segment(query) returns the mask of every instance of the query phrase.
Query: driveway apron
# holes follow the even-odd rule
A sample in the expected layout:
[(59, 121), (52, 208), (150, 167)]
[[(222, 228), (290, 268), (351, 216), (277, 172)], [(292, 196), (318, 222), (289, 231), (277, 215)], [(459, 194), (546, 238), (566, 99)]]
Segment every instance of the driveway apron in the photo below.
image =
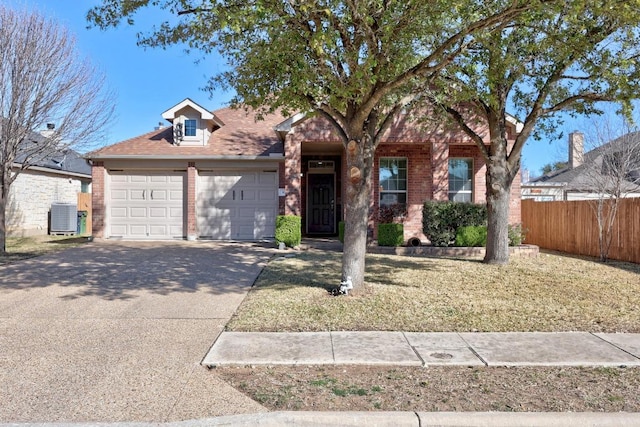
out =
[(215, 373), (201, 366), (200, 362), (248, 291), (273, 252), (258, 245), (209, 242), (100, 242), (69, 249), (54, 254), (0, 267), (0, 422), (110, 422), (133, 421), (163, 422), (266, 411), (263, 407), (224, 383)]

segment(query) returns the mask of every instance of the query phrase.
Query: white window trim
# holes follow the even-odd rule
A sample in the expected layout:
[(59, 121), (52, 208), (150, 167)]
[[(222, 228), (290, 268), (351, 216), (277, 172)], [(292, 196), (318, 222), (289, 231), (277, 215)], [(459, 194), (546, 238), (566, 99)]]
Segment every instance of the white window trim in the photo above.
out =
[[(378, 205), (379, 207), (383, 206), (381, 202), (382, 202), (382, 194), (385, 193), (401, 194), (405, 194), (405, 205), (408, 205), (409, 185), (409, 160), (407, 157), (389, 156), (385, 156), (378, 159), (378, 190)], [(382, 190), (382, 186), (380, 182), (380, 176), (381, 164), (382, 160), (404, 160), (406, 165), (405, 172), (406, 170), (405, 183), (405, 190)]]
[[(183, 121), (183, 134), (184, 139), (186, 139), (193, 140), (198, 139), (199, 127), (199, 120), (196, 118), (189, 117), (185, 117)], [(187, 129), (186, 122), (190, 120), (196, 121), (195, 122), (195, 135), (186, 136), (186, 132), (186, 127)]]
[[(450, 160), (464, 160), (470, 162), (470, 169), (471, 173), (469, 178), (471, 182), (471, 190), (467, 190), (459, 191), (455, 193), (452, 192), (450, 186), (449, 177), (448, 180), (448, 200), (452, 201), (451, 196), (453, 194), (470, 194), (470, 202), (474, 204), (475, 185), (474, 174), (475, 168), (474, 159), (469, 157), (450, 157), (448, 163), (448, 173), (449, 171)], [(449, 172), (447, 176), (448, 178)]]

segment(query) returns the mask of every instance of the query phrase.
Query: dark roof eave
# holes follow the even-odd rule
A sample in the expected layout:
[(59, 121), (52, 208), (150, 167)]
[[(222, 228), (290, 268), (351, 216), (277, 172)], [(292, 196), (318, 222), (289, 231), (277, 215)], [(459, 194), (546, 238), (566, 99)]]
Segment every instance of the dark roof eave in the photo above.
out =
[[(59, 175), (70, 176), (82, 178), (91, 179), (93, 175), (61, 169), (56, 169), (39, 166), (29, 166), (22, 170), (31, 171), (37, 171), (49, 173)], [(21, 168), (22, 165), (18, 163), (14, 163), (13, 166), (15, 168)]]

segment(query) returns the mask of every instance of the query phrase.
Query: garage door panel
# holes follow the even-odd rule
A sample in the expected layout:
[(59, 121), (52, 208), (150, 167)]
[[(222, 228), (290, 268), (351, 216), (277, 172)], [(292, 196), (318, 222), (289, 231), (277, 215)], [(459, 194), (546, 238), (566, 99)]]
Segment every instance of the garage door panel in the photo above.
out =
[(110, 194), (110, 235), (128, 238), (158, 238), (163, 239), (184, 237), (184, 203), (183, 196), (184, 174), (172, 171), (164, 172), (115, 171), (110, 174), (111, 189)]
[(115, 219), (126, 218), (127, 216), (127, 208), (125, 207), (119, 207), (115, 208), (111, 208), (110, 213), (111, 211), (111, 217)]
[(256, 191), (251, 189), (245, 189), (241, 190), (241, 200), (247, 202), (251, 202), (256, 200)]
[(147, 181), (147, 176), (145, 175), (129, 175), (129, 179), (128, 181), (132, 183), (146, 183)]
[(148, 215), (152, 218), (164, 219), (169, 218), (168, 213), (168, 211), (166, 207), (151, 207), (150, 206)]
[(277, 173), (275, 172), (264, 172), (260, 174), (259, 175), (259, 183), (263, 185), (277, 185)]
[(221, 239), (253, 239), (273, 236), (275, 232), (275, 219), (278, 207), (277, 186), (277, 173), (253, 170), (240, 173), (227, 171), (215, 172), (201, 172), (199, 176), (197, 202), (198, 231), (200, 236)]
[(142, 237), (146, 236), (147, 231), (147, 227), (146, 224), (129, 224), (128, 227), (128, 233), (125, 233), (125, 235), (129, 235), (137, 237)]
[(123, 201), (127, 200), (128, 191), (124, 190), (112, 190), (110, 194), (111, 194), (111, 200), (123, 200)]
[(153, 189), (150, 194), (152, 202), (153, 201), (166, 201), (167, 199), (167, 190), (163, 189)]
[(260, 190), (259, 193), (258, 199), (261, 201), (272, 201), (277, 200), (276, 194), (276, 190)]
[(153, 183), (164, 183), (171, 182), (171, 177), (169, 177), (165, 175), (150, 175), (148, 178), (148, 182)]
[(144, 201), (146, 198), (146, 190), (142, 189), (133, 189), (129, 191), (127, 199), (127, 200), (132, 201)]

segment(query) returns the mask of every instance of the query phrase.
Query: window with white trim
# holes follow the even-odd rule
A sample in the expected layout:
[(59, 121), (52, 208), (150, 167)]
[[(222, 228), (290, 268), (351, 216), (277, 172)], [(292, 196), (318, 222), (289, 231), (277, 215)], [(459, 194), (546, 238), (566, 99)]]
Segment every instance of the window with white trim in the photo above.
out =
[(185, 130), (185, 134), (184, 132), (185, 137), (194, 137), (196, 136), (197, 124), (197, 120), (193, 119), (186, 119), (184, 122)]
[(399, 204), (406, 205), (407, 201), (407, 158), (382, 157), (379, 161), (379, 206), (385, 206)]
[(449, 187), (449, 200), (457, 202), (473, 202), (473, 159), (457, 158), (450, 158), (449, 163), (448, 179)]

